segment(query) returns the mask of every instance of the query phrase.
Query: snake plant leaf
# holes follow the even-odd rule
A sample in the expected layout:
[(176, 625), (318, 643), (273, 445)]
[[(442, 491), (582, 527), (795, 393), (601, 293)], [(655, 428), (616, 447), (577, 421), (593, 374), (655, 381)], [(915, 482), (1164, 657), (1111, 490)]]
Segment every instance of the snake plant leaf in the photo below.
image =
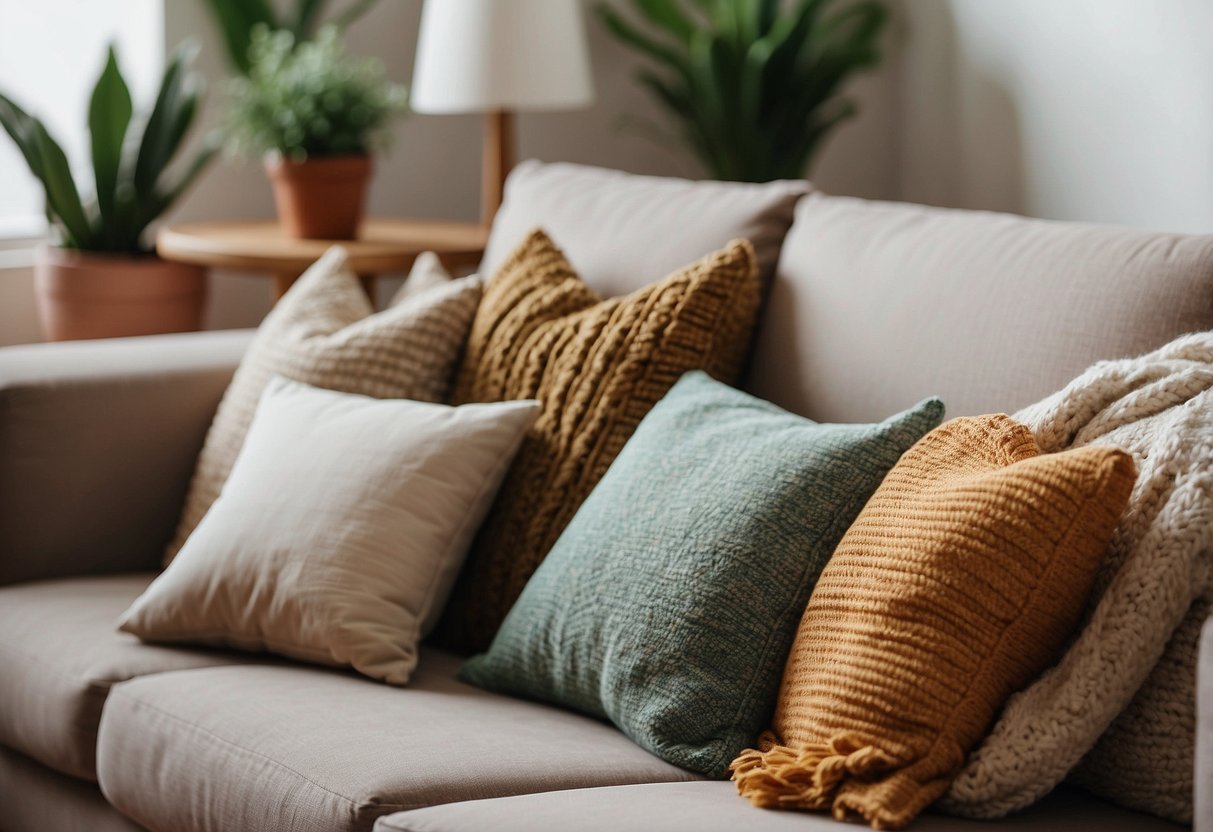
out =
[(114, 215), (115, 194), (122, 158), (123, 146), (133, 110), (130, 92), (119, 70), (114, 49), (111, 44), (104, 68), (94, 88), (89, 104), (89, 125), (97, 204), (103, 229)]
[(161, 173), (172, 159), (195, 115), (201, 86), (197, 76), (189, 72), (189, 66), (197, 52), (196, 44), (186, 44), (178, 49), (167, 67), (152, 111), (146, 123), (135, 163), (133, 184), (138, 195), (142, 197), (150, 195)]
[(60, 145), (54, 140), (41, 122), (33, 120), (33, 135), (39, 159), (40, 177), (45, 190), (49, 212), (57, 219), (66, 237), (64, 244), (72, 248), (88, 248), (94, 246), (94, 236), (65, 154)]
[(251, 33), (254, 27), (261, 24), (273, 29), (279, 28), (274, 9), (267, 0), (208, 0), (209, 6), (222, 38), (231, 64), (246, 76), (250, 67), (249, 48), (251, 41)]
[(143, 231), (151, 222), (171, 208), (192, 186), (221, 149), (223, 141), (221, 135), (214, 133), (206, 138), (187, 166), (175, 178), (163, 177), (170, 180), (159, 183), (139, 218), (139, 227), (136, 236), (141, 236)]
[(0, 123), (17, 146), (35, 177), (41, 180), (41, 159), (34, 130), (34, 119), (7, 97), (0, 95)]

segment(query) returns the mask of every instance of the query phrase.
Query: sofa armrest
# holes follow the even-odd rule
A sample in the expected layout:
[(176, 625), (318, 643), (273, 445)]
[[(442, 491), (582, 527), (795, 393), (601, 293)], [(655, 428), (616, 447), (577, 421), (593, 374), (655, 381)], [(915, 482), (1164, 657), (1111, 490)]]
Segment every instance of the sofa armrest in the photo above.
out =
[(28, 580), (155, 568), (177, 520), (197, 455), (218, 402), (251, 337), (250, 330), (158, 336), (0, 348), (0, 585)]
[(1197, 688), (1197, 717), (1196, 754), (1194, 774), (1194, 832), (1213, 832), (1213, 616), (1205, 622), (1200, 643)]

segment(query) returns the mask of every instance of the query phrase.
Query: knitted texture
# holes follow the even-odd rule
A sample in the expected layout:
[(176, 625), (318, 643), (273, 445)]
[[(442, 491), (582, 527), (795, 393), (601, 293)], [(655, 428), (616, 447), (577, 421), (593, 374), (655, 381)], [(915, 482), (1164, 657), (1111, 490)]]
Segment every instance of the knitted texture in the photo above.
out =
[(701, 369), (724, 381), (735, 381), (745, 357), (762, 291), (751, 245), (739, 240), (655, 284), (622, 297), (602, 301), (576, 275), (561, 252), (542, 231), (533, 231), (487, 285), (484, 300), (475, 318), (454, 396), (458, 403), (526, 398), (540, 400), (543, 410), (526, 437), (486, 523), (482, 527), (444, 617), (443, 642), (465, 653), (485, 649), (529, 578), (650, 409), (686, 371)]
[(600, 483), (588, 497), (509, 613), (489, 652), (465, 663), (462, 677), (482, 687), (561, 704), (615, 722), (632, 740), (665, 760), (710, 776), (723, 776), (731, 759), (755, 738), (769, 718), (786, 655), (813, 584), (849, 524), (899, 456), (942, 419), (943, 404), (933, 399), (875, 425), (819, 425), (694, 372), (683, 377), (646, 417)]
[(222, 400), (207, 435), (190, 484), (183, 513), (164, 561), (171, 561), (218, 496), (243, 443), (261, 394), (274, 374), (322, 388), (380, 398), (399, 398), (441, 403), (449, 391), (454, 368), (482, 294), (478, 278), (456, 280), (411, 297), (376, 314), (356, 277), (346, 266), (345, 250), (335, 246), (317, 261), (284, 295), (263, 321)]
[(944, 792), (1011, 692), (1030, 681), (1055, 655), (1079, 617), (1116, 522), (1125, 508), (1135, 477), (1130, 456), (1109, 448), (1086, 448), (1043, 457), (1028, 429), (1003, 415), (952, 420), (931, 433), (901, 458), (850, 528), (825, 569), (805, 611), (784, 673), (772, 732), (733, 763), (739, 792), (758, 806), (831, 810), (837, 819), (859, 815), (877, 829), (900, 829)]
[(1045, 452), (1083, 446), (1116, 446), (1131, 453), (1141, 471), (1128, 510), (1118, 528), (1098, 577), (1086, 624), (1057, 666), (1010, 700), (999, 721), (954, 784), (943, 806), (949, 811), (975, 817), (996, 817), (1023, 808), (1046, 794), (1078, 765), (1071, 778), (1107, 798), (1181, 822), (1192, 822), (1197, 637), (1213, 596), (1213, 355), (1213, 332), (1184, 337), (1141, 357), (1096, 364), (1061, 391), (1017, 415), (1030, 426)]

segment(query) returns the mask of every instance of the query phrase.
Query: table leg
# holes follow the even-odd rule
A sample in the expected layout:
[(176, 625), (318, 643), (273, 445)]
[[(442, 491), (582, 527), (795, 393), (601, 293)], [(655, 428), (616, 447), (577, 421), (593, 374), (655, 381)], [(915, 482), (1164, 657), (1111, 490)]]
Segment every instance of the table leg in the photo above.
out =
[(301, 273), (291, 272), (278, 272), (273, 275), (274, 281), (274, 294), (275, 300), (280, 299), (290, 288), (299, 277)]

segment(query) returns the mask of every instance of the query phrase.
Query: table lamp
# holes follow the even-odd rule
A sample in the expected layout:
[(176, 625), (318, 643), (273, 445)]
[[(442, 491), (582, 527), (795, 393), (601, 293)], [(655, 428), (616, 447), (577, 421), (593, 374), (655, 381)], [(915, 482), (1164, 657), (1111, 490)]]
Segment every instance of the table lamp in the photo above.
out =
[(593, 96), (581, 0), (426, 0), (423, 8), (411, 96), (411, 108), (418, 113), (435, 114), (486, 113), (482, 171), (481, 220), (488, 226), (501, 202), (505, 177), (513, 163), (513, 110), (573, 109), (591, 104)]

